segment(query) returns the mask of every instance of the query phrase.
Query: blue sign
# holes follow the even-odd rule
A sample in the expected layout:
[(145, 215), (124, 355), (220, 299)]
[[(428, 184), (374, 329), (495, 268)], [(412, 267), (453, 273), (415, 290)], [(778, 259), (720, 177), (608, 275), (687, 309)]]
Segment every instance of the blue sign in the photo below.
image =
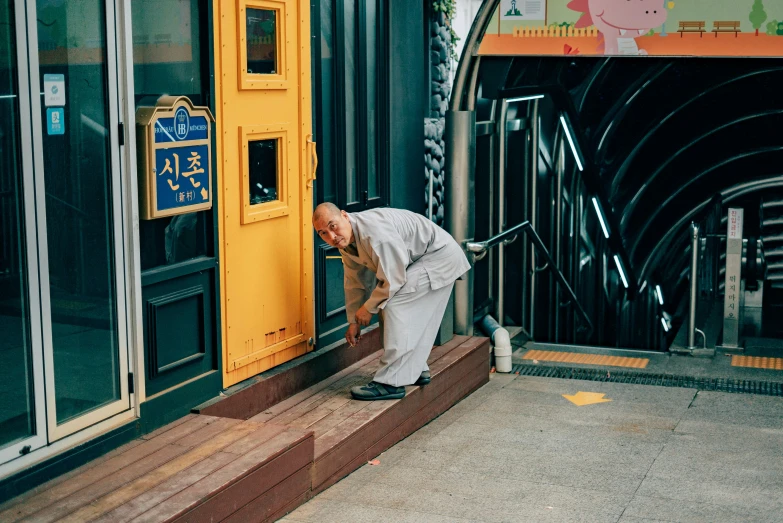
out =
[(47, 127), (47, 135), (63, 135), (65, 132), (65, 127), (64, 108), (48, 108), (46, 113)]
[(154, 170), (156, 181), (156, 210), (161, 211), (170, 209), (185, 208), (200, 204), (211, 202), (210, 187), (210, 171), (209, 148), (207, 144), (178, 146), (155, 149)]
[(160, 118), (156, 121), (154, 129), (155, 137), (155, 143), (177, 142), (199, 140), (206, 140), (208, 137), (208, 127), (209, 123), (206, 117), (202, 116), (191, 116), (185, 107), (179, 107), (176, 112), (174, 118)]

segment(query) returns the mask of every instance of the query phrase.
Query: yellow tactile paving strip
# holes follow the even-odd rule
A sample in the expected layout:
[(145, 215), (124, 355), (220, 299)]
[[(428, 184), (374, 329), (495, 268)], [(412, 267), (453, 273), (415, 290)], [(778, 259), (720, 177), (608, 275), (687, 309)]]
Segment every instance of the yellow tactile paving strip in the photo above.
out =
[(646, 358), (638, 358), (589, 354), (566, 352), (534, 350), (529, 350), (522, 358), (528, 360), (536, 360), (596, 365), (605, 366), (612, 366), (634, 368), (646, 368), (650, 360)]
[(732, 355), (731, 365), (737, 367), (745, 367), (778, 370), (783, 370), (783, 358), (759, 357), (740, 355)]

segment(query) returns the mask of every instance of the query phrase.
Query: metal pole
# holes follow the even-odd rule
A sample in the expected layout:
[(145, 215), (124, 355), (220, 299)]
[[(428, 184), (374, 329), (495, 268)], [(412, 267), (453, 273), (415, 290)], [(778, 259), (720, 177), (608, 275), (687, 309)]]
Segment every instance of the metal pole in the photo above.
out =
[[(528, 169), (527, 173), (530, 190), (529, 199), (529, 214), (528, 218), (534, 230), (537, 225), (537, 188), (539, 153), (539, 135), (538, 114), (539, 100), (534, 100), (529, 103), (528, 117), (529, 129), (527, 135), (528, 141), (526, 150), (529, 154), (527, 161)], [(536, 267), (536, 249), (530, 249), (530, 285), (529, 290), (530, 302), (529, 317), (530, 325), (529, 332), (534, 338), (536, 334), (535, 322), (537, 265)]]
[[(497, 187), (497, 229), (498, 233), (502, 232), (505, 228), (505, 190), (506, 158), (506, 124), (508, 108), (508, 103), (505, 99), (501, 101), (500, 116), (496, 127), (498, 138), (497, 151), (497, 170), (498, 174)], [(505, 315), (504, 308), (505, 248), (504, 244), (500, 244), (497, 251), (498, 281), (497, 305), (496, 309), (497, 321), (499, 325), (503, 326)]]
[[(475, 159), (475, 112), (448, 110), (446, 114), (445, 140), (447, 145), (445, 153), (448, 179), (449, 184), (445, 192), (445, 228), (460, 245), (473, 240), (475, 228), (475, 196), (473, 170)], [(473, 270), (469, 270), (463, 280), (459, 280), (455, 283), (454, 298), (454, 333), (471, 336), (473, 332)]]
[[(563, 198), (563, 174), (565, 162), (565, 153), (561, 127), (557, 127), (555, 142), (555, 154), (556, 158), (555, 169), (555, 224), (554, 233), (553, 258), (561, 268), (562, 258), (562, 249), (561, 244), (563, 237), (562, 231), (563, 227), (562, 220)], [(555, 297), (553, 310), (554, 326), (554, 342), (560, 342), (560, 320), (561, 316), (560, 307), (560, 288), (552, 281), (552, 292)]]
[(691, 225), (692, 247), (691, 245), (692, 250), (690, 278), (690, 293), (689, 312), (688, 335), (688, 349), (692, 350), (696, 349), (695, 341), (696, 327), (696, 315), (698, 296), (697, 297), (698, 287), (698, 269), (699, 247), (699, 228), (694, 222)]

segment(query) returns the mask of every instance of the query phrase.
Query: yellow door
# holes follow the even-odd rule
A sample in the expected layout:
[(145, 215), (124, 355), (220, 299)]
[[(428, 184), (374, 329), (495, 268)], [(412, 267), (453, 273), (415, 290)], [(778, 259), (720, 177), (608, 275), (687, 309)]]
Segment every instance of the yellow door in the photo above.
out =
[(311, 350), (314, 325), (312, 247), (312, 180), (315, 176), (314, 145), (311, 140), (310, 43), (309, 2), (302, 0), (223, 0), (215, 2), (216, 48), (216, 74), (219, 188), (221, 197), (221, 276), (224, 386), (229, 386)]

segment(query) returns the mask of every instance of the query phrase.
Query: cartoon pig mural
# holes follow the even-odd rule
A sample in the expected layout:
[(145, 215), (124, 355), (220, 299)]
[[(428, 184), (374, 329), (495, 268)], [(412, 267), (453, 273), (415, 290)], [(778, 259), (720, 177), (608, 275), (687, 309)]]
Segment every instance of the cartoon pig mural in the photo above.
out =
[(666, 21), (667, 15), (663, 0), (573, 0), (566, 6), (575, 11), (583, 13), (582, 17), (576, 22), (575, 27), (580, 29), (594, 24), (604, 38), (599, 47), (599, 51), (603, 49), (604, 55), (647, 55), (646, 51), (637, 47), (636, 38), (647, 33), (652, 29), (661, 25)]

